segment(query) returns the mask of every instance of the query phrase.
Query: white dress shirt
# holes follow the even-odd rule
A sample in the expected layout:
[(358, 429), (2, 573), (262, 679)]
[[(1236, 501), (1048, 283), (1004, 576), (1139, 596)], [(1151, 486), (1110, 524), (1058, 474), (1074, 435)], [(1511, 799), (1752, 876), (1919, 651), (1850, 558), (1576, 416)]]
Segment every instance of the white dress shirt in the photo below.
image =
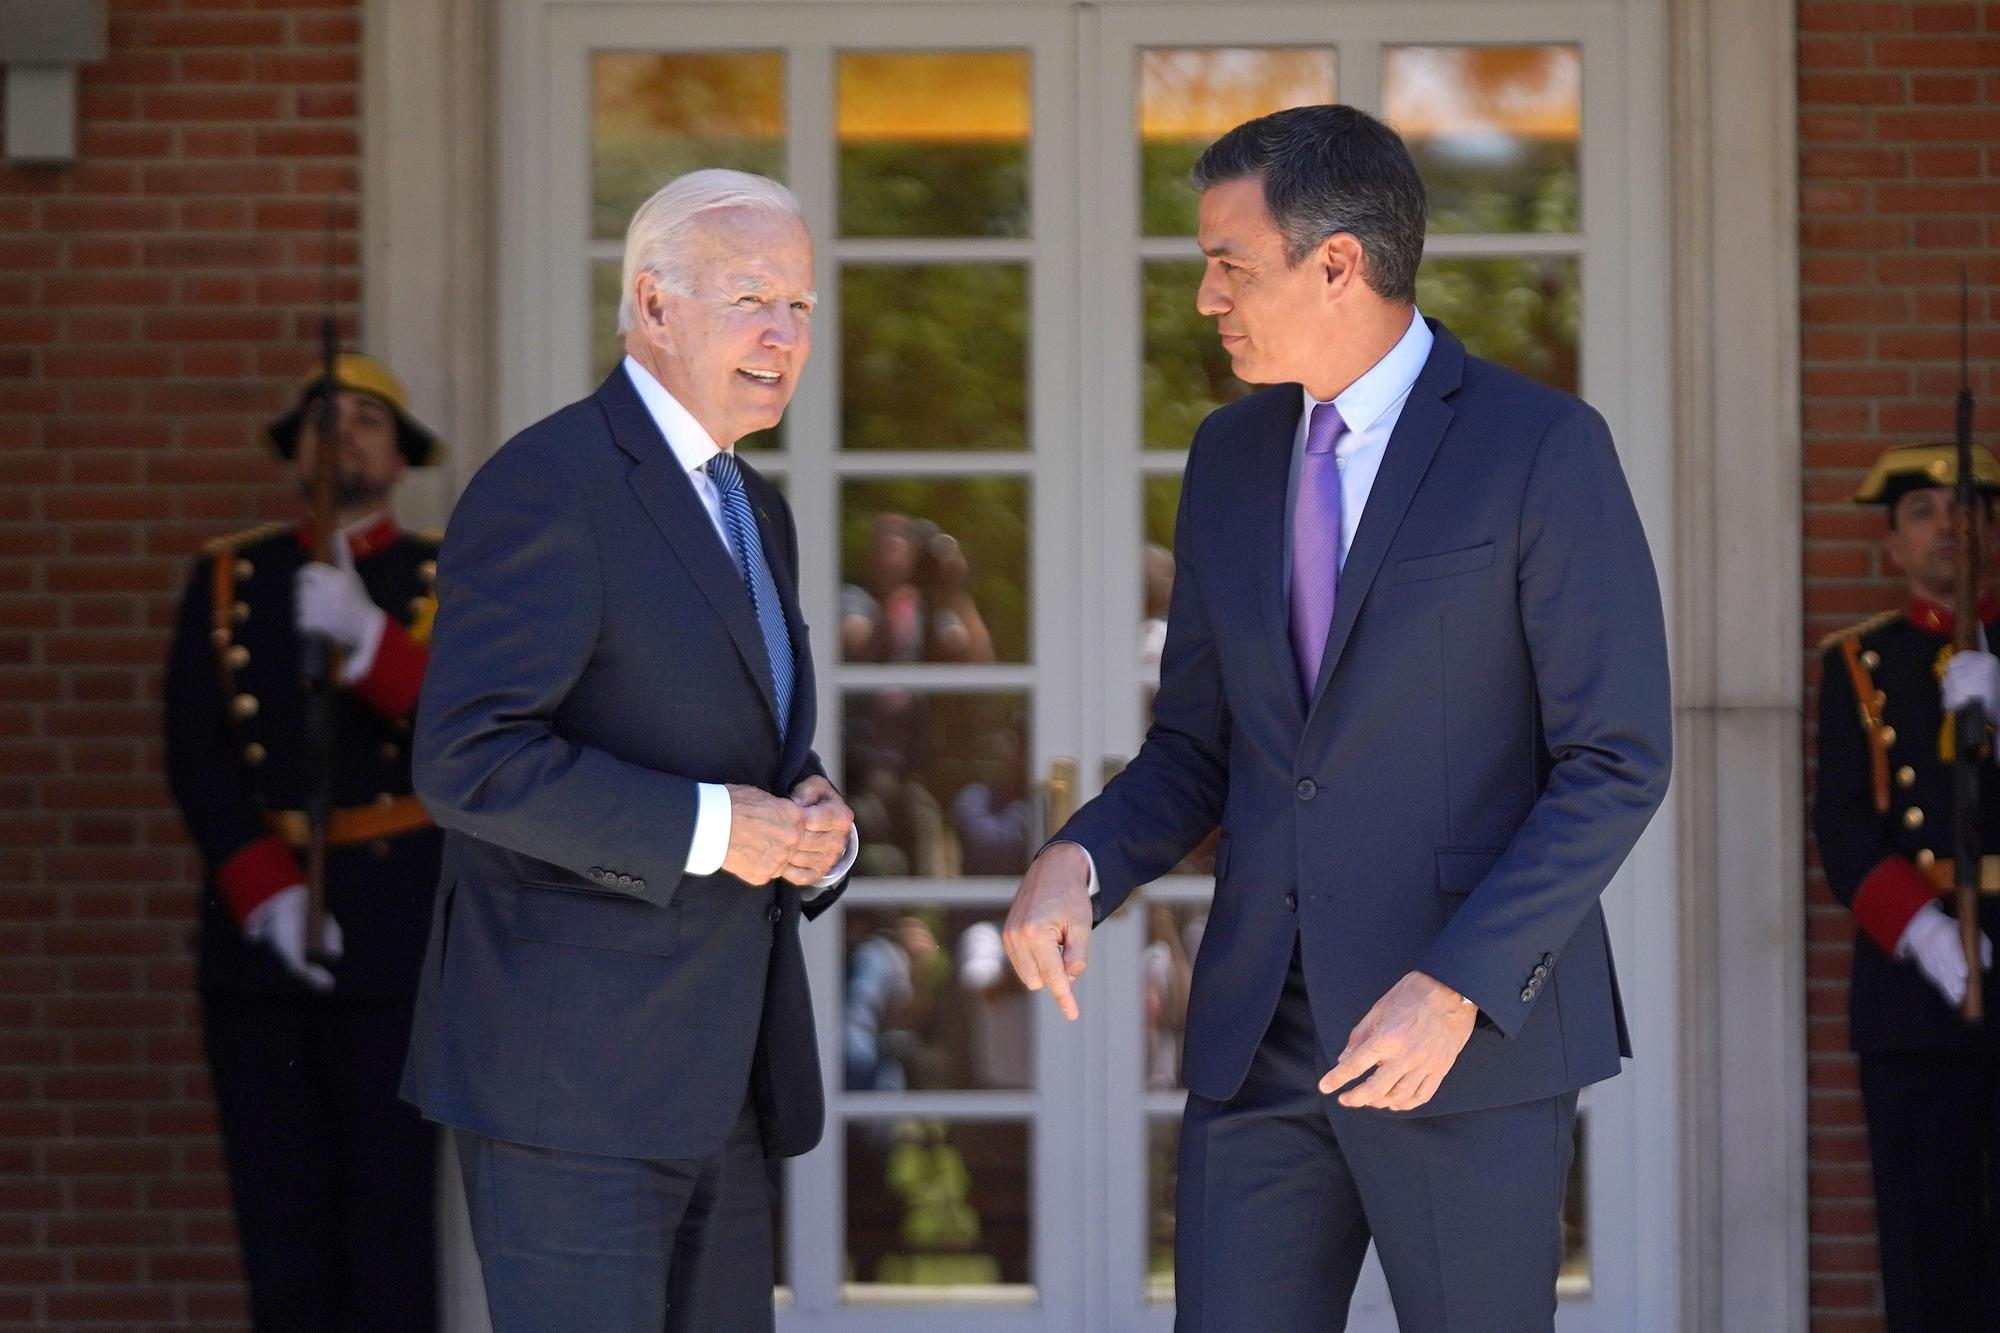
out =
[[(685, 472), (733, 565), (738, 564), (724, 524), (720, 495), (707, 471), (707, 464), (721, 451), (703, 426), (635, 359), (628, 355), (623, 362), (627, 376)], [(720, 869), (727, 855), (733, 819), (730, 797), (725, 785), (700, 782), (698, 816), (684, 871), (692, 875), (711, 875)], [(819, 890), (833, 885), (850, 872), (859, 852), (858, 833), (851, 828), (847, 850), (832, 872), (814, 885), (802, 888), (802, 896), (810, 898)]]
[[(1335, 444), (1336, 466), (1341, 476), (1342, 526), (1339, 559), (1343, 567), (1394, 429), (1417, 378), (1431, 353), (1435, 337), (1414, 306), (1410, 325), (1398, 342), (1374, 365), (1332, 400), (1346, 428)], [(1288, 483), (1280, 586), (1290, 588), (1292, 517), (1313, 409), (1321, 402), (1302, 388), (1303, 407), (1295, 434)], [(1099, 890), (1096, 867), (1088, 848), (1083, 848), (1087, 859), (1089, 892), (1095, 897)]]

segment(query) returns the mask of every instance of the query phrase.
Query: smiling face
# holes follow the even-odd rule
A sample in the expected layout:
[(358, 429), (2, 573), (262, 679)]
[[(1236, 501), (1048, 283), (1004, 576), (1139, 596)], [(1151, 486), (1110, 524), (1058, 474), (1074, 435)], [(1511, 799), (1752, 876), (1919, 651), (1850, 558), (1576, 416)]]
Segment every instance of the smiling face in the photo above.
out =
[(730, 208), (705, 214), (680, 262), (689, 286), (685, 293), (662, 284), (655, 274), (641, 271), (635, 279), (634, 301), (639, 317), (627, 336), (627, 348), (707, 431), (718, 447), (727, 449), (744, 436), (777, 425), (794, 392), (811, 350), (810, 316), (817, 299), (812, 286), (813, 250), (809, 234), (799, 220), (758, 208)]

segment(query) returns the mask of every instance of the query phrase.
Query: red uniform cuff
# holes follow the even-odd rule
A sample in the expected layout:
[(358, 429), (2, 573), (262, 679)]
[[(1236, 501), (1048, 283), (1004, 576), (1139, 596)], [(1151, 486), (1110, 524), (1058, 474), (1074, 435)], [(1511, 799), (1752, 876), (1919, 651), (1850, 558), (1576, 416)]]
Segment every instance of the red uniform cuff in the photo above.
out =
[(230, 856), (215, 872), (217, 885), (234, 919), (240, 924), (260, 905), (284, 889), (303, 882), (304, 876), (289, 846), (273, 833), (249, 843)]
[(411, 636), (392, 615), (386, 619), (381, 640), (367, 674), (354, 685), (355, 692), (378, 713), (391, 719), (409, 716), (414, 711), (428, 658), (428, 648)]
[(1905, 856), (1891, 855), (1879, 863), (1862, 882), (1853, 898), (1852, 913), (1859, 927), (1887, 954), (1893, 957), (1907, 924), (1924, 905), (1937, 901), (1938, 891)]

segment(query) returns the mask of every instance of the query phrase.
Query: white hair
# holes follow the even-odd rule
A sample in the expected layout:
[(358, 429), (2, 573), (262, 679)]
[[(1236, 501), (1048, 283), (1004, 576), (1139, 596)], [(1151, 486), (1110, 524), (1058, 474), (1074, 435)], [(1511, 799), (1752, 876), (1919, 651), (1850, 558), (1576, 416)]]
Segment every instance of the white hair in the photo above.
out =
[(730, 169), (711, 168), (693, 171), (673, 179), (652, 195), (634, 214), (626, 234), (617, 329), (623, 335), (635, 325), (634, 284), (639, 273), (651, 272), (665, 288), (684, 294), (690, 291), (692, 279), (686, 268), (685, 253), (703, 214), (730, 208), (753, 208), (804, 222), (802, 209), (795, 195), (787, 187), (764, 176)]

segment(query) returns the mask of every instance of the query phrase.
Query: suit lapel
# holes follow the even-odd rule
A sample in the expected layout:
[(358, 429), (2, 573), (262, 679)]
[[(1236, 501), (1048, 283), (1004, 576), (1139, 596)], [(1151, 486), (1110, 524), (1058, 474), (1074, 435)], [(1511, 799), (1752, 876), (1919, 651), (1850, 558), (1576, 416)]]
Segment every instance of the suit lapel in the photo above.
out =
[(1289, 477), (1299, 417), (1303, 409), (1303, 393), (1294, 386), (1273, 399), (1279, 405), (1255, 429), (1243, 470), (1247, 519), (1243, 531), (1255, 535), (1253, 576), (1265, 623), (1265, 638), (1294, 721), (1302, 723), (1305, 717), (1303, 691), (1290, 639), (1289, 590), (1285, 580)]
[(1463, 345), (1433, 321), (1434, 347), (1411, 390), (1390, 439), (1340, 576), (1334, 614), (1307, 718), (1315, 715), (1392, 541), (1455, 414), (1444, 398), (1458, 387), (1464, 359)]
[(757, 521), (760, 543), (778, 592), (794, 658), (795, 686), (783, 768), (788, 774), (803, 758), (816, 728), (816, 688), (805, 622), (798, 596), (796, 564), (791, 552), (779, 541), (782, 520), (778, 508), (783, 502), (775, 489), (754, 468), (745, 465), (746, 486)]
[(742, 580), (730, 555), (725, 551), (709, 515), (621, 366), (613, 370), (596, 395), (617, 442), (636, 464), (627, 475), (628, 484), (692, 577), (692, 581), (723, 621), (776, 726), (775, 692), (762, 634)]

